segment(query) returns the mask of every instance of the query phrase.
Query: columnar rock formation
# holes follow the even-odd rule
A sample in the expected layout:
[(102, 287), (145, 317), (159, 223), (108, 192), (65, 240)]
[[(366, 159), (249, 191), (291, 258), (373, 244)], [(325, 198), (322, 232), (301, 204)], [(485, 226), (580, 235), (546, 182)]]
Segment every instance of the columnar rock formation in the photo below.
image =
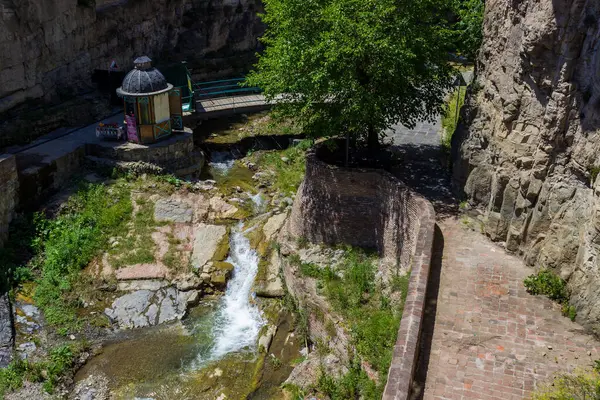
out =
[[(200, 76), (219, 76), (240, 73), (250, 66), (258, 47), (258, 39), (264, 29), (256, 13), (263, 8), (259, 0), (226, 0), (215, 2), (205, 0), (0, 0), (0, 121), (15, 116), (6, 112), (27, 101), (35, 100), (56, 103), (95, 88), (91, 78), (94, 69), (107, 69), (113, 58), (123, 70), (129, 70), (134, 57), (146, 54), (158, 60), (187, 60)], [(7, 126), (2, 126), (2, 135), (7, 135)]]
[(477, 84), (473, 87), (467, 110), (463, 112), (465, 127), (453, 138), (454, 184), (471, 202), (485, 207), (485, 231), (492, 239), (506, 242), (506, 248), (522, 254), (527, 263), (538, 268), (551, 268), (567, 280), (572, 293), (571, 303), (577, 307), (579, 321), (587, 323), (595, 332), (600, 332), (600, 234), (600, 113), (600, 3), (593, 0), (487, 0), (483, 47), (479, 56)]

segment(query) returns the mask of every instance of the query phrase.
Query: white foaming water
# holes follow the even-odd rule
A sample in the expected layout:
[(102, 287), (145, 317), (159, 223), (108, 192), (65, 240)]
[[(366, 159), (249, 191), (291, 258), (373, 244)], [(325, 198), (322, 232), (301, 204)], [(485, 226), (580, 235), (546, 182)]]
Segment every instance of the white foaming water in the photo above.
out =
[(260, 213), (264, 211), (265, 207), (265, 202), (261, 192), (256, 193), (258, 194), (253, 195), (249, 195), (249, 198), (252, 200), (254, 207), (253, 206), (255, 213)]
[(214, 340), (213, 346), (208, 355), (208, 361), (216, 360), (229, 353), (239, 351), (247, 347), (252, 348), (256, 345), (256, 341), (261, 328), (265, 323), (257, 306), (251, 302), (251, 290), (258, 268), (259, 258), (256, 252), (250, 246), (250, 242), (241, 231), (241, 224), (232, 233), (230, 241), (230, 255), (226, 261), (234, 265), (233, 277), (228, 283), (225, 295), (221, 300), (216, 313), (213, 328), (212, 336)]
[(235, 160), (230, 152), (220, 152), (216, 151), (211, 153), (211, 162), (209, 163), (213, 170), (214, 170), (221, 174), (226, 174), (233, 167)]

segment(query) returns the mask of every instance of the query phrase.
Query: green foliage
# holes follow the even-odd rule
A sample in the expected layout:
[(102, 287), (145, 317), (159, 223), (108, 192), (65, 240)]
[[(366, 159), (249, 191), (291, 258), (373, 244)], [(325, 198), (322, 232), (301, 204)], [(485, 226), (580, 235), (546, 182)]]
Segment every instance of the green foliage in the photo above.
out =
[(35, 382), (43, 382), (43, 386), (45, 391), (51, 394), (62, 377), (74, 366), (74, 362), (81, 352), (88, 348), (87, 343), (75, 343), (56, 347), (50, 350), (46, 359), (38, 362), (31, 362), (27, 360), (17, 359), (10, 363), (8, 367), (0, 370), (0, 398), (4, 398), (5, 393), (18, 389), (22, 386), (24, 381)]
[(457, 53), (471, 60), (474, 60), (481, 45), (483, 38), (482, 30), (485, 4), (485, 0), (451, 0), (451, 10), (456, 17), (456, 22), (451, 27), (452, 33), (451, 37)]
[(445, 26), (443, 12), (447, 0), (428, 0), (401, 2), (392, 0), (264, 0), (265, 12), (261, 17), (268, 29), (262, 39), (266, 46), (254, 71), (247, 78), (247, 85), (263, 88), (266, 98), (272, 101), (283, 94), (289, 101), (277, 101), (274, 117), (291, 118), (298, 122), (302, 131), (314, 137), (328, 137), (348, 133), (360, 144), (367, 140), (371, 144), (383, 135), (384, 130), (398, 121), (412, 128), (418, 120), (431, 119), (441, 111), (444, 94), (451, 84), (452, 69), (447, 61), (451, 32)]
[(151, 263), (155, 261), (154, 250), (155, 252), (155, 243), (151, 236), (157, 224), (154, 222), (154, 210), (153, 203), (149, 200), (139, 197), (135, 200), (138, 206), (137, 212), (133, 216), (133, 224), (131, 232), (119, 238), (118, 245), (112, 248), (109, 253), (111, 256), (111, 262), (118, 268), (123, 266), (147, 263)]
[(576, 308), (568, 303), (569, 302), (565, 302), (562, 306), (562, 314), (570, 319), (572, 320), (570, 321), (575, 321), (577, 315)]
[[(451, 141), (457, 126), (457, 111), (460, 115), (460, 110), (464, 105), (467, 86), (460, 86), (460, 99), (458, 90), (455, 90), (450, 97), (445, 107), (444, 113), (442, 115), (442, 126), (443, 130), (442, 145), (449, 150), (451, 146)], [(457, 105), (457, 99), (458, 101), (458, 108)]]
[(538, 390), (533, 396), (533, 400), (583, 400), (600, 399), (600, 374), (597, 370), (589, 371), (578, 370), (574, 373), (561, 375), (555, 378), (552, 384)]
[(562, 314), (574, 321), (577, 315), (575, 307), (569, 304), (569, 300), (570, 294), (565, 281), (561, 278), (548, 270), (544, 269), (539, 272), (535, 275), (531, 275), (525, 279), (524, 284), (528, 292), (535, 295), (544, 295), (562, 305)]
[(525, 279), (524, 284), (528, 292), (529, 293), (535, 295), (545, 295), (552, 300), (559, 302), (569, 301), (569, 294), (566, 286), (566, 282), (558, 276), (548, 270), (545, 269), (540, 271), (536, 275), (531, 275)]
[(592, 186), (595, 182), (597, 177), (600, 172), (600, 167), (591, 167), (588, 171), (590, 175), (590, 185)]
[(383, 392), (383, 385), (378, 385), (373, 382), (362, 369), (358, 360), (356, 358), (352, 363), (347, 374), (346, 374), (339, 379), (335, 379), (327, 374), (322, 370), (317, 384), (317, 389), (322, 393), (328, 395), (331, 400), (365, 399), (366, 400), (377, 400), (381, 399)]
[(256, 163), (261, 170), (268, 170), (273, 172), (273, 180), (271, 187), (277, 191), (282, 193), (289, 194), (296, 193), (304, 177), (305, 169), (306, 152), (312, 145), (312, 140), (303, 140), (296, 146), (290, 147), (282, 151), (270, 151), (257, 153), (254, 155)]
[[(341, 314), (348, 325), (352, 327), (351, 333), (354, 345), (359, 355), (371, 364), (373, 368), (385, 375), (391, 361), (393, 347), (397, 336), (397, 330), (400, 322), (402, 311), (401, 307), (392, 308), (389, 300), (375, 284), (375, 278), (376, 268), (370, 255), (359, 249), (348, 248), (346, 252), (346, 258), (342, 268), (344, 273), (342, 278), (329, 267), (321, 268), (313, 264), (305, 263), (300, 263), (300, 269), (303, 275), (318, 279), (323, 292), (335, 310)], [(396, 276), (392, 281), (391, 288), (393, 292), (401, 292), (405, 297), (408, 286), (408, 276)]]
[(83, 186), (69, 201), (63, 212), (54, 220), (38, 217), (35, 222), (38, 235), (34, 246), (39, 249), (41, 258), (38, 283), (34, 296), (36, 303), (43, 311), (47, 322), (58, 328), (75, 327), (77, 322), (74, 309), (78, 306), (77, 301), (71, 294), (73, 283), (77, 281), (80, 271), (105, 247), (110, 236), (123, 229), (130, 216), (132, 209), (128, 190), (117, 187), (110, 189), (102, 185), (88, 185)]

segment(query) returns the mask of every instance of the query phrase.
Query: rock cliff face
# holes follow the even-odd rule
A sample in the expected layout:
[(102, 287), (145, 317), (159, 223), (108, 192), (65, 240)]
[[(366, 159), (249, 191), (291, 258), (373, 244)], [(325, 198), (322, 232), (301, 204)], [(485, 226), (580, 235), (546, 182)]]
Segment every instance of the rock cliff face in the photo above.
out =
[[(131, 69), (133, 57), (145, 54), (156, 60), (165, 61), (188, 60), (195, 73), (202, 78), (242, 73), (249, 67), (258, 48), (258, 38), (264, 29), (256, 13), (262, 10), (261, 0), (224, 0), (216, 2), (205, 0), (0, 0), (0, 121), (9, 119), (23, 110), (14, 108), (28, 101), (41, 100), (45, 103), (57, 103), (94, 89), (91, 77), (94, 69), (107, 69), (114, 58), (123, 70)], [(4, 136), (11, 126), (2, 126)]]
[(579, 321), (588, 324), (596, 333), (600, 333), (600, 220), (600, 127), (600, 3), (594, 0), (487, 0), (484, 33), (485, 38), (478, 65), (478, 78), (463, 116), (465, 124), (453, 139), (454, 184), (471, 202), (485, 207), (485, 231), (494, 240), (505, 241), (507, 249), (520, 253), (529, 265), (539, 268), (551, 268), (566, 280), (572, 292), (571, 303), (577, 307)]

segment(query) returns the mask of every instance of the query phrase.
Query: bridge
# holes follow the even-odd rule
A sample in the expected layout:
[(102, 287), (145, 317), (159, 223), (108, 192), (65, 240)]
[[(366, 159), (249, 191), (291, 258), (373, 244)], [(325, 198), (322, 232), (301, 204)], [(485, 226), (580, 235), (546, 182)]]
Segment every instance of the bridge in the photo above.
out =
[(195, 113), (195, 117), (201, 119), (210, 119), (233, 114), (258, 112), (268, 109), (272, 106), (266, 100), (260, 88), (254, 87), (248, 87), (243, 84), (245, 79), (241, 77), (236, 78), (202, 82), (194, 82), (189, 71), (184, 63), (162, 70), (168, 81), (181, 91), (183, 108), (184, 113)]

